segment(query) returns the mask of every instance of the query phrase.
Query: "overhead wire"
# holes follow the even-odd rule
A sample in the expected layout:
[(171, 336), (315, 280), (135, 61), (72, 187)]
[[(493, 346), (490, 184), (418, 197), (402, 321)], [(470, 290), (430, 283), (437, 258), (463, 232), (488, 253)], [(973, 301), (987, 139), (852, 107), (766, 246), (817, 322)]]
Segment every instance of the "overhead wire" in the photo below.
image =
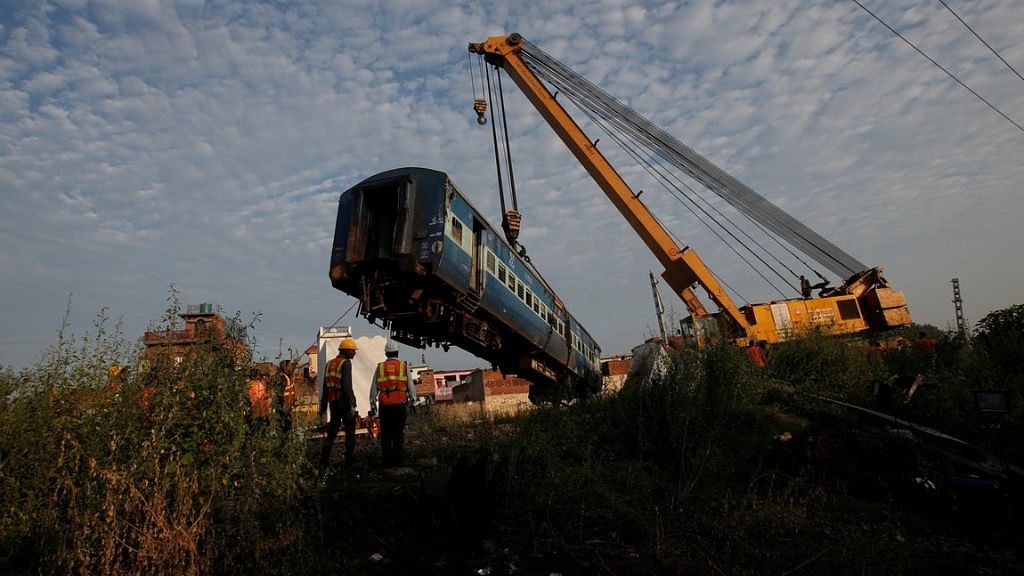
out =
[(986, 41), (962, 18), (943, 0), (938, 1), (983, 44), (998, 58), (1019, 78), (1024, 82), (1024, 77), (1008, 62), (1003, 57), (1000, 53)]
[(1002, 117), (1021, 131), (1024, 132), (1024, 127), (1012, 119), (1005, 113), (993, 104), (924, 52), (913, 43), (857, 0), (850, 0), (912, 48), (919, 54), (945, 73), (948, 76)]

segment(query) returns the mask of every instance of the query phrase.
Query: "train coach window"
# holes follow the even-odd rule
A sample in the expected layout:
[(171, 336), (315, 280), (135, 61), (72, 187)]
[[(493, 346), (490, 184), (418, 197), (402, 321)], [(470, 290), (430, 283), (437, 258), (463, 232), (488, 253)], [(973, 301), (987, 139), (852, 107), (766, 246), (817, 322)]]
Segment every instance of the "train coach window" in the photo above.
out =
[(497, 277), (500, 283), (505, 283), (506, 277), (506, 269), (504, 265), (498, 264), (498, 270)]
[(533, 308), (533, 296), (531, 292), (527, 291), (526, 291), (525, 295), (525, 299), (527, 306)]
[(453, 240), (457, 243), (461, 245), (462, 241), (463, 231), (461, 222), (457, 218), (453, 216), (452, 221), (451, 231)]
[(495, 256), (492, 252), (488, 251), (486, 255), (486, 266), (487, 270), (493, 274), (495, 273), (496, 265), (496, 260)]
[(525, 300), (524, 287), (524, 286), (521, 282), (517, 280), (516, 286), (516, 290), (517, 296), (521, 299)]
[(506, 284), (509, 289), (514, 293), (515, 292), (516, 280), (512, 273), (511, 274), (511, 270), (508, 275)]

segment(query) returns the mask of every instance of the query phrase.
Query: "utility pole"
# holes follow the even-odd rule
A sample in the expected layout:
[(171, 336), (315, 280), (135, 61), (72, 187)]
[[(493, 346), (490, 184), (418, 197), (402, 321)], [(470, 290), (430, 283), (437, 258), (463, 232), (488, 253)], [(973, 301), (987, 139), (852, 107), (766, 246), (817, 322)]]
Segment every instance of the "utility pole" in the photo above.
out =
[(656, 286), (657, 284), (653, 271), (649, 271), (654, 301), (661, 337), (662, 343), (668, 345), (667, 331), (664, 319), (664, 307)]
[(964, 316), (963, 307), (963, 303), (958, 278), (953, 278), (951, 282), (953, 286), (953, 298), (952, 302), (954, 302), (958, 334), (961, 338), (965, 338), (967, 335), (967, 324)]

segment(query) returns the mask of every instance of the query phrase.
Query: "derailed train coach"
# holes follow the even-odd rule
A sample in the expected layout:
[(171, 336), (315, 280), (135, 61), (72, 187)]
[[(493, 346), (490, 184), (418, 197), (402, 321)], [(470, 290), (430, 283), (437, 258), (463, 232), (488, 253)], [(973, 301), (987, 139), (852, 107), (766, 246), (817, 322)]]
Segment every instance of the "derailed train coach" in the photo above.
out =
[(359, 299), (359, 313), (370, 321), (391, 328), (393, 339), (420, 348), (457, 346), (492, 363), (506, 374), (516, 373), (532, 382), (531, 399), (538, 401), (600, 391), (599, 348), (587, 331), (577, 322), (531, 264), (519, 256), (443, 172), (422, 168), (400, 168), (373, 175), (344, 192), (340, 197), (329, 274), (333, 287)]

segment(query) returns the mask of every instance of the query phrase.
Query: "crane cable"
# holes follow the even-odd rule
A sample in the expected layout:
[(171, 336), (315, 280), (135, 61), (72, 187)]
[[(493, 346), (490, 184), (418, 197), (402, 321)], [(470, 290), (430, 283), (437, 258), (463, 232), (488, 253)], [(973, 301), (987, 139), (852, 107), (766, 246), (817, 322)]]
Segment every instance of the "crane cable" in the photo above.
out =
[[(687, 195), (678, 190), (673, 194), (672, 186), (662, 172), (666, 168), (653, 164), (649, 158), (645, 158), (632, 146), (623, 139), (622, 135), (612, 130), (585, 108), (579, 108), (590, 120), (596, 124), (639, 164), (664, 188), (671, 193), (672, 197), (717, 237), (745, 263), (784, 298), (786, 294), (770, 280), (731, 243), (722, 236), (722, 232), (732, 237), (735, 242), (744, 248), (785, 282), (786, 279), (717, 219)], [(665, 226), (657, 216), (651, 213), (651, 215), (679, 244), (683, 244), (678, 237)], [(700, 211), (721, 228), (721, 233), (698, 215), (695, 209)], [(693, 206), (683, 203), (683, 198), (689, 201)], [(738, 292), (730, 287), (742, 299), (748, 303)], [(569, 99), (578, 104), (571, 94)], [(729, 284), (719, 279), (724, 284)]]
[[(761, 276), (769, 284), (774, 288), (784, 297), (784, 294), (773, 284), (758, 271), (755, 267), (750, 261), (745, 259), (735, 248), (726, 241), (721, 236), (718, 232), (713, 229), (709, 228), (713, 234), (717, 236), (731, 249), (745, 262)], [(654, 214), (650, 215), (671, 235), (674, 237), (677, 243), (682, 244), (678, 237), (670, 231), (668, 229), (663, 222), (659, 220)], [(504, 97), (502, 97), (502, 111), (503, 109), (502, 119), (506, 126), (505, 132), (506, 146), (508, 142), (508, 136), (507, 123), (504, 112)], [(725, 285), (730, 291), (739, 295), (739, 291), (735, 289), (727, 282), (717, 277), (718, 281)], [(501, 87), (501, 68), (496, 66), (495, 68), (495, 74), (497, 74), (499, 87)], [(577, 101), (577, 106), (593, 121), (594, 119), (585, 108), (580, 106)], [(635, 158), (638, 162), (643, 162), (638, 152)], [(624, 142), (620, 141), (620, 146), (626, 150), (627, 146)], [(617, 136), (609, 131), (608, 135), (617, 140)], [(692, 213), (694, 211), (684, 204), (683, 206), (687, 208)], [(571, 92), (565, 92), (569, 94), (569, 98), (572, 98)], [(693, 215), (698, 218), (700, 217), (695, 214)], [(489, 70), (488, 72), (488, 79), (489, 77)], [(662, 186), (665, 186), (664, 182)], [(575, 102), (574, 98), (572, 101)], [(740, 295), (741, 299), (743, 297)]]
[[(497, 87), (491, 80), (491, 66), (481, 66), (486, 70), (487, 86), (487, 94), (491, 104), (490, 108), (492, 136), (498, 180), (499, 194), (502, 216), (501, 226), (507, 242), (524, 260), (529, 261), (525, 248), (518, 240), (521, 227), (521, 218), (518, 208), (518, 201), (515, 183), (507, 121), (501, 78), (500, 68), (494, 67), (497, 78)], [(506, 202), (504, 187), (505, 180), (501, 168), (503, 161), (507, 169), (508, 186), (512, 209), (508, 209)], [(496, 121), (495, 113), (495, 102), (501, 107), (500, 122)], [(504, 143), (504, 148), (498, 146), (499, 132)], [(475, 104), (478, 115), (482, 114), (481, 108)]]
[(498, 81), (498, 92), (501, 109), (501, 118), (504, 136), (505, 151), (505, 155), (507, 166), (510, 193), (513, 209), (518, 212), (518, 206), (510, 144), (508, 133), (506, 112), (501, 77), (501, 72), (500, 68), (496, 68), (496, 74)]
[(593, 95), (602, 107), (636, 124), (641, 130), (644, 140), (670, 163), (686, 173), (738, 209), (745, 212), (791, 244), (842, 278), (848, 277), (866, 269), (863, 264), (824, 238), (720, 168), (595, 85), (571, 70), (527, 41), (523, 41), (520, 54), (524, 61), (541, 62), (559, 70)]
[[(739, 225), (721, 211), (718, 207), (696, 191), (676, 174), (661, 166), (662, 177), (666, 182), (659, 182), (664, 188), (675, 195), (683, 197), (696, 204), (695, 198), (704, 203), (709, 209), (717, 214), (721, 218), (708, 217), (725, 230), (728, 228), (722, 223), (723, 220), (729, 223), (737, 231), (762, 250), (765, 254), (784, 268), (795, 278), (799, 276), (794, 270), (751, 235), (744, 227)], [(782, 243), (777, 237), (758, 222), (742, 212), (736, 211), (741, 215), (791, 256), (813, 272), (824, 281), (826, 279), (787, 245)], [(790, 282), (772, 266), (767, 264), (764, 260), (757, 256), (757, 252), (746, 243), (737, 239), (737, 242), (774, 272), (787, 286)], [(634, 125), (627, 123), (623, 126), (619, 118), (612, 115), (602, 114), (608, 122), (619, 125), (622, 130), (635, 134), (637, 129)], [(574, 99), (573, 100), (581, 110), (587, 109)], [(669, 177), (676, 181), (672, 184), (667, 183)], [(680, 187), (689, 190), (690, 194), (683, 192)], [(608, 134), (609, 128), (605, 126), (601, 126)], [(705, 221), (701, 220), (704, 225), (711, 229)], [(653, 159), (653, 154), (649, 154), (649, 158)], [(730, 236), (736, 237), (730, 231)], [(641, 147), (644, 144), (637, 142)], [(707, 211), (702, 210), (707, 216)], [(676, 200), (680, 201), (677, 196)]]
[[(790, 282), (750, 246), (738, 237), (722, 220), (730, 224), (768, 255), (796, 277), (796, 273), (776, 256), (766, 249), (741, 227), (732, 221), (715, 206), (684, 182), (661, 165), (655, 167), (652, 156), (648, 156), (649, 160), (644, 160), (636, 150), (636, 146), (627, 144), (622, 137), (617, 135), (609, 124), (616, 125), (622, 132), (634, 136), (631, 140), (641, 146), (636, 135), (636, 127), (627, 123), (623, 125), (621, 119), (607, 112), (585, 105), (584, 101), (589, 101), (590, 97), (585, 94), (578, 94), (561, 77), (551, 77), (538, 70), (538, 76), (542, 76), (562, 92), (566, 93), (571, 101), (592, 121), (611, 137), (636, 161), (644, 165), (647, 172), (681, 204), (783, 297), (785, 293), (771, 281), (716, 230), (707, 221), (714, 222), (724, 232), (782, 280), (788, 286)], [(708, 207), (707, 210), (676, 184), (669, 182), (667, 174), (673, 176), (679, 184), (692, 192), (693, 196), (705, 203)], [(702, 218), (695, 212), (694, 208), (701, 211), (707, 219)], [(693, 206), (686, 205), (680, 198), (688, 200)], [(719, 219), (709, 213), (709, 209), (718, 214)]]
[[(680, 166), (677, 162), (673, 162), (672, 158), (674, 151), (666, 146), (662, 141), (653, 138), (645, 126), (640, 124), (636, 121), (618, 114), (614, 109), (610, 109), (605, 100), (612, 98), (602, 91), (601, 92), (605, 98), (598, 94), (595, 94), (594, 90), (600, 91), (600, 89), (590, 83), (564, 66), (560, 66), (562, 71), (561, 76), (569, 76), (570, 80), (579, 90), (590, 93), (589, 100), (598, 104), (603, 105), (606, 111), (606, 115), (614, 119), (622, 118), (622, 120), (617, 120), (618, 123), (633, 127), (633, 132), (638, 141), (645, 142), (647, 147), (655, 151), (660, 156), (688, 174), (693, 178), (703, 184), (709, 189), (726, 199), (723, 186), (715, 181), (709, 181), (706, 179), (702, 179), (700, 174), (686, 166)], [(772, 217), (769, 213), (760, 208), (755, 207), (754, 210), (762, 214), (766, 217)], [(632, 115), (642, 120), (648, 125), (654, 126), (634, 112), (630, 111)], [(796, 240), (791, 233), (787, 235), (787, 241), (792, 243)], [(782, 212), (762, 198), (759, 197), (764, 203), (775, 208), (777, 212)], [(807, 263), (800, 259), (806, 265), (811, 268)], [(625, 108), (621, 104), (616, 102), (619, 106)], [(753, 220), (748, 213), (748, 219)], [(820, 278), (821, 274), (815, 271)], [(792, 217), (788, 218), (796, 222)], [(557, 68), (554, 73), (558, 74)], [(535, 65), (530, 67), (536, 69)], [(745, 210), (740, 211), (746, 214)], [(797, 222), (798, 226), (803, 226)], [(808, 230), (812, 234), (814, 232)], [(773, 232), (778, 234), (778, 231)]]
[(503, 216), (503, 225), (504, 223), (504, 215), (506, 211), (505, 196), (503, 184), (504, 182), (501, 167), (500, 154), (498, 146), (498, 139), (493, 102), (493, 95), (489, 71), (486, 75), (487, 92), (486, 92), (488, 99), (493, 103), (490, 107), (492, 138), (495, 156), (495, 163), (497, 175), (499, 196), (501, 209)]

